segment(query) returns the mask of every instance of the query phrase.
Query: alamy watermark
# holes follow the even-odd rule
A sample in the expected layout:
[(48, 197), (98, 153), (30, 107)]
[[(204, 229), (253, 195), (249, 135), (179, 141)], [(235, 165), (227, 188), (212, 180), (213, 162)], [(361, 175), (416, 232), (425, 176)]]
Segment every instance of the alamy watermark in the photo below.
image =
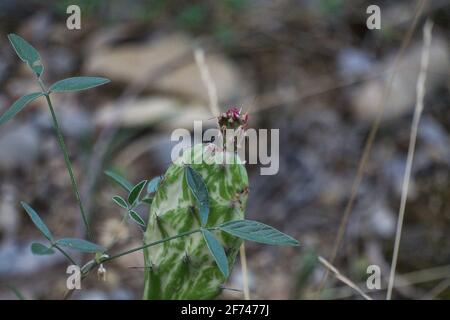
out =
[(69, 265), (66, 270), (66, 273), (69, 274), (69, 275), (66, 281), (66, 287), (70, 290), (80, 290), (81, 288), (81, 270), (79, 266), (75, 265)]
[(367, 7), (366, 12), (366, 13), (371, 15), (366, 19), (366, 25), (369, 30), (371, 30), (375, 29), (380, 30), (381, 28), (381, 10), (379, 6), (377, 5), (371, 5)]
[[(259, 164), (261, 165), (260, 171), (261, 175), (274, 175), (278, 173), (279, 169), (279, 129), (257, 129), (249, 128), (245, 130), (241, 127), (234, 129), (229, 129), (221, 130), (214, 128), (209, 128), (203, 132), (202, 121), (194, 121), (193, 139), (189, 130), (180, 128), (176, 129), (172, 132), (171, 139), (172, 142), (179, 142), (172, 148), (171, 157), (172, 162), (175, 162), (182, 156), (183, 152), (192, 147), (192, 140), (194, 144), (201, 143), (206, 143), (206, 153), (199, 149), (192, 148), (193, 156), (182, 160), (191, 161), (195, 164), (205, 162), (209, 164), (232, 164), (236, 163)], [(217, 152), (223, 150), (227, 152)]]
[(370, 265), (367, 267), (367, 271), (366, 271), (369, 276), (366, 281), (366, 285), (369, 290), (380, 290), (381, 288), (381, 270), (379, 266), (377, 265)]
[(66, 14), (70, 14), (66, 21), (66, 25), (69, 30), (80, 30), (81, 28), (81, 10), (79, 6), (77, 5), (69, 5), (66, 10)]

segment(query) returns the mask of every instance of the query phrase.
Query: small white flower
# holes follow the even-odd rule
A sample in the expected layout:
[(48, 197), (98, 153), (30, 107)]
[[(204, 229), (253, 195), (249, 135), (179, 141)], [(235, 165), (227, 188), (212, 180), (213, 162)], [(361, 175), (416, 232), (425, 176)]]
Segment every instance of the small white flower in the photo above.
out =
[(97, 271), (97, 275), (99, 280), (107, 281), (106, 280), (106, 270), (103, 266), (103, 264), (100, 264), (100, 265)]

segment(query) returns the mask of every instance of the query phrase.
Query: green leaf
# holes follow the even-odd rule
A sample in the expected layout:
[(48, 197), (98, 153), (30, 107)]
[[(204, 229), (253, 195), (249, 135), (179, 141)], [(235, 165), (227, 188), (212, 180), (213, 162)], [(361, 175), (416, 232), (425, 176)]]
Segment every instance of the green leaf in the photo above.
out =
[(55, 251), (51, 248), (49, 248), (44, 245), (40, 243), (34, 242), (33, 244), (32, 242), (31, 249), (32, 253), (36, 255), (51, 255), (55, 253)]
[(299, 242), (293, 238), (283, 233), (272, 227), (256, 221), (248, 220), (237, 220), (224, 223), (218, 227), (221, 230), (235, 236), (243, 239), (257, 242), (272, 245), (294, 246), (298, 246)]
[(38, 52), (34, 47), (21, 37), (15, 34), (8, 34), (8, 38), (10, 42), (20, 59), (24, 62), (26, 62), (29, 67), (35, 72), (39, 78), (43, 72), (44, 68), (41, 62), (40, 56)]
[(186, 173), (186, 177), (188, 185), (199, 205), (200, 218), (202, 226), (205, 226), (207, 222), (209, 214), (209, 200), (207, 188), (200, 174), (191, 167), (189, 166), (185, 166)]
[(147, 204), (151, 205), (153, 201), (153, 198), (151, 197), (144, 197), (146, 198), (142, 199), (142, 203), (143, 202)]
[(49, 241), (53, 242), (53, 237), (47, 226), (45, 224), (34, 209), (32, 208), (26, 203), (22, 201), (21, 204), (23, 208), (24, 208), (31, 219), (35, 225), (41, 232)]
[(104, 173), (118, 184), (127, 191), (129, 192), (131, 191), (133, 187), (132, 183), (117, 173), (109, 170), (108, 170), (104, 172)]
[(208, 248), (216, 262), (220, 270), (226, 278), (227, 278), (229, 274), (229, 270), (228, 261), (223, 247), (220, 243), (214, 236), (211, 232), (205, 229), (202, 229), (202, 233), (205, 240)]
[(128, 203), (131, 205), (133, 205), (139, 197), (144, 187), (147, 182), (147, 180), (143, 180), (134, 186), (130, 193), (128, 197)]
[(16, 296), (19, 300), (26, 300), (25, 296), (23, 295), (21, 291), (14, 286), (9, 284), (4, 285), (11, 290)]
[(116, 204), (125, 209), (128, 209), (128, 205), (126, 201), (127, 200), (125, 200), (121, 197), (117, 195), (115, 196), (113, 196), (112, 199)]
[(56, 244), (62, 246), (81, 251), (91, 253), (104, 252), (107, 250), (106, 249), (98, 245), (88, 241), (82, 239), (72, 238), (64, 238), (56, 241)]
[(49, 90), (51, 92), (68, 92), (79, 91), (88, 89), (105, 84), (110, 82), (110, 80), (105, 78), (99, 77), (71, 77), (73, 78), (68, 78), (57, 82), (52, 85)]
[(43, 93), (37, 92), (29, 94), (23, 96), (14, 102), (12, 106), (0, 117), (0, 125), (1, 125), (6, 122), (12, 118), (18, 113), (29, 103), (39, 97), (43, 95)]
[(147, 193), (155, 193), (162, 179), (161, 175), (150, 180), (147, 186)]
[(145, 221), (140, 217), (138, 213), (133, 210), (130, 210), (129, 212), (130, 216), (134, 222), (135, 221), (138, 224), (144, 227), (146, 226), (145, 223)]

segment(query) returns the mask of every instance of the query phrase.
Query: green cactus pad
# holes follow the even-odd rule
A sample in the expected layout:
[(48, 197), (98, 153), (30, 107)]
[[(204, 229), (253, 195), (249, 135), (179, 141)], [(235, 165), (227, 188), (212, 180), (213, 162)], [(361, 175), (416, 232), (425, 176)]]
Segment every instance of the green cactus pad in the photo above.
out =
[[(246, 205), (248, 190), (248, 179), (246, 169), (239, 159), (235, 154), (220, 151), (212, 145), (197, 144), (192, 148), (185, 151), (182, 156), (169, 167), (156, 192), (150, 211), (149, 219), (144, 238), (145, 243), (151, 242), (200, 228), (200, 221), (198, 205), (186, 181), (185, 166), (188, 164), (202, 176), (208, 190), (210, 210), (206, 227), (212, 227), (231, 220), (243, 219)], [(188, 236), (165, 242), (160, 245), (150, 247), (144, 250), (145, 263), (145, 282), (144, 299), (210, 299), (215, 297), (221, 292), (221, 285), (226, 281), (211, 255), (201, 233), (195, 233)], [(233, 266), (242, 241), (237, 238), (218, 231), (213, 232), (224, 247), (227, 254), (230, 270)], [(230, 164), (217, 163), (212, 160), (223, 157), (227, 159), (226, 163), (235, 162)]]

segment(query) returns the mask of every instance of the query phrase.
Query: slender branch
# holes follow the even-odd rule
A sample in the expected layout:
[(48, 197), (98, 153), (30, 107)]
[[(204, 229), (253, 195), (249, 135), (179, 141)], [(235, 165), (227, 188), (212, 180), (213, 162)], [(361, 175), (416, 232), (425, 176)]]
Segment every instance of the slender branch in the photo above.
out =
[(74, 265), (78, 265), (72, 257), (61, 248), (58, 245), (54, 244), (53, 247), (62, 253), (67, 259), (68, 260)]
[(45, 88), (43, 86), (42, 82), (39, 80), (40, 85), (44, 92), (50, 112), (52, 116), (53, 124), (57, 135), (57, 139), (64, 156), (64, 160), (70, 177), (71, 181), (72, 188), (76, 198), (82, 217), (86, 230), (89, 239), (91, 235), (90, 229), (85, 212), (83, 207), (75, 178), (73, 172), (72, 165), (69, 158), (69, 154), (60, 128), (58, 122), (51, 100), (48, 92), (45, 92)]

